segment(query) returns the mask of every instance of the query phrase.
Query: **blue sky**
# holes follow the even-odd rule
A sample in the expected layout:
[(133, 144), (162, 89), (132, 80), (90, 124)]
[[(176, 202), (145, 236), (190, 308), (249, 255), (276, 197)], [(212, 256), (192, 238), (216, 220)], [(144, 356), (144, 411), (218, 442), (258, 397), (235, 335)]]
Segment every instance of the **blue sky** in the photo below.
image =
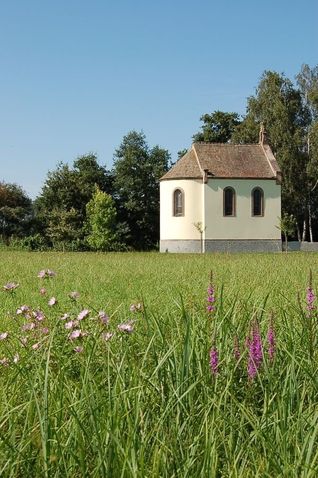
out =
[(0, 4), (0, 51), (1, 77), (0, 100), (0, 180), (19, 183), (32, 198), (39, 193), (49, 170), (53, 170), (60, 161), (71, 163), (78, 156), (92, 151), (98, 154), (99, 162), (111, 168), (114, 151), (129, 130), (143, 130), (150, 146), (157, 144), (169, 150), (174, 160), (178, 150), (190, 146), (192, 135), (199, 130), (201, 114), (216, 110), (245, 112), (246, 98), (253, 94), (264, 69), (284, 72), (292, 81), (304, 62), (314, 67), (318, 62), (318, 2), (314, 0), (269, 0), (265, 1), (240, 0), (156, 0), (2, 0)]

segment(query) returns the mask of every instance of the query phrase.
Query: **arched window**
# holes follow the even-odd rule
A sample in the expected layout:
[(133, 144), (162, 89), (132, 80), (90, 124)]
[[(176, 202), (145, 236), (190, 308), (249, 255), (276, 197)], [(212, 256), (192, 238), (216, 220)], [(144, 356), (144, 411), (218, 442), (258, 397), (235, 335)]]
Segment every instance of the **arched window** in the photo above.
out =
[(235, 216), (236, 212), (235, 207), (236, 203), (235, 196), (235, 190), (231, 187), (226, 187), (224, 190), (223, 200), (224, 216)]
[(252, 204), (252, 216), (263, 216), (264, 214), (264, 193), (262, 189), (258, 187), (257, 187), (252, 190), (251, 198)]
[(173, 215), (176, 216), (184, 216), (184, 192), (180, 189), (176, 189), (173, 194)]

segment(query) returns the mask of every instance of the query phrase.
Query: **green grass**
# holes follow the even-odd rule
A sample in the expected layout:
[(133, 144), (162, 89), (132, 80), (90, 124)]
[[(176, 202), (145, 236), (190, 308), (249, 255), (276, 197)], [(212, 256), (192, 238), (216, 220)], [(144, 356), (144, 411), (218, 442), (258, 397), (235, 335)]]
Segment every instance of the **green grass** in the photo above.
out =
[[(161, 254), (72, 254), (12, 252), (0, 251), (0, 287), (11, 280), (21, 284), (14, 293), (0, 292), (1, 332), (9, 331), (9, 338), (0, 341), (0, 359), (7, 358), (10, 364), (0, 366), (0, 477), (177, 477), (288, 477), (313, 478), (318, 475), (318, 437), (317, 318), (307, 318), (305, 298), (309, 272), (312, 268), (314, 289), (318, 276), (318, 254), (179, 255)], [(264, 343), (264, 362), (255, 380), (247, 380), (248, 352), (244, 343), (254, 319), (259, 321)], [(67, 311), (73, 319), (85, 307), (92, 313), (79, 324), (87, 336), (72, 342), (60, 318)], [(16, 309), (24, 304), (43, 311), (47, 317), (35, 330), (21, 332), (21, 324), (32, 321), (16, 315)], [(266, 340), (270, 313), (274, 314), (277, 348), (274, 364), (268, 358)], [(206, 315), (206, 293), (210, 270), (213, 270), (217, 310), (211, 318)], [(219, 353), (219, 375), (211, 376), (208, 359), (213, 336)], [(116, 325), (134, 319), (133, 334), (120, 333)], [(39, 279), (36, 273), (45, 268), (53, 269), (57, 274), (53, 279)], [(241, 352), (239, 363), (233, 359), (233, 339), (239, 337)], [(96, 317), (99, 310), (105, 310), (111, 318), (106, 327)], [(129, 311), (130, 304), (138, 302), (145, 304), (143, 312), (134, 314)], [(81, 296), (75, 303), (67, 295), (75, 289)], [(106, 331), (116, 333), (108, 342), (102, 339)], [(72, 350), (79, 342), (85, 348), (81, 354)], [(59, 302), (50, 308), (47, 301), (53, 295)], [(48, 293), (43, 297), (38, 291), (44, 284)], [(20, 339), (26, 336), (29, 342), (23, 347)], [(49, 328), (48, 335), (40, 332), (44, 326)], [(15, 353), (19, 353), (19, 362), (13, 363)], [(31, 349), (34, 343), (40, 343), (37, 350)]]

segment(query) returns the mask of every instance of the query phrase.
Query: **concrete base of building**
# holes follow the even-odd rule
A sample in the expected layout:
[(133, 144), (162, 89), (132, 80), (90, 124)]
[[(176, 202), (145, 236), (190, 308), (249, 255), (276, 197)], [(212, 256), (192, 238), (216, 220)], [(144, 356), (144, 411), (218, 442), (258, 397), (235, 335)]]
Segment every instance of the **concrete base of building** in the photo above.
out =
[(160, 252), (181, 253), (198, 253), (202, 252), (201, 246), (204, 247), (200, 240), (160, 240)]
[[(296, 241), (289, 241), (288, 244), (288, 251), (292, 252), (292, 251), (313, 252), (318, 252), (318, 242), (310, 242), (302, 241), (304, 242)], [(285, 250), (286, 246), (284, 241), (283, 246), (283, 250)]]
[(199, 253), (203, 251), (206, 252), (226, 252), (230, 253), (235, 252), (282, 252), (282, 245), (281, 240), (274, 239), (246, 240), (216, 240), (207, 239), (201, 243), (201, 240), (160, 240), (160, 252), (181, 253)]

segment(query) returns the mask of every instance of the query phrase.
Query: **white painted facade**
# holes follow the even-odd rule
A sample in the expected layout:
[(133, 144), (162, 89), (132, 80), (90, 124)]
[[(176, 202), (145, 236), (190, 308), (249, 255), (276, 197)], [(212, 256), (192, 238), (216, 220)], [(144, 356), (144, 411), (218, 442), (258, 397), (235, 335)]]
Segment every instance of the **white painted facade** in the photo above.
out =
[[(206, 183), (199, 179), (180, 179), (162, 180), (160, 184), (160, 236), (161, 242), (168, 241), (191, 241), (200, 240), (200, 233), (193, 223), (201, 222), (203, 231), (202, 240), (273, 240), (280, 241), (281, 235), (278, 225), (281, 212), (281, 184), (274, 179), (242, 179), (220, 178), (210, 179)], [(223, 193), (225, 187), (232, 187), (236, 194), (235, 216), (224, 216)], [(264, 193), (264, 216), (252, 216), (252, 192), (255, 187), (261, 187)], [(173, 209), (173, 194), (176, 189), (181, 189), (184, 194), (184, 216), (174, 216)]]
[[(161, 240), (166, 239), (170, 240), (175, 239), (194, 240), (198, 239), (198, 232), (193, 224), (204, 220), (204, 190), (202, 181), (193, 179), (194, 180), (177, 180), (161, 181), (160, 186), (160, 234)], [(184, 216), (173, 216), (173, 194), (176, 189), (182, 189), (184, 196)]]
[[(205, 234), (206, 239), (280, 239), (281, 235), (280, 231), (277, 227), (281, 213), (281, 186), (275, 180), (249, 179), (210, 179), (207, 184), (201, 184), (204, 190), (205, 203), (204, 207), (205, 215), (204, 227), (206, 227)], [(235, 216), (223, 216), (223, 191), (225, 187), (232, 187), (236, 193), (236, 212)], [(260, 187), (264, 193), (264, 212), (263, 216), (252, 216), (252, 192), (255, 187)]]

